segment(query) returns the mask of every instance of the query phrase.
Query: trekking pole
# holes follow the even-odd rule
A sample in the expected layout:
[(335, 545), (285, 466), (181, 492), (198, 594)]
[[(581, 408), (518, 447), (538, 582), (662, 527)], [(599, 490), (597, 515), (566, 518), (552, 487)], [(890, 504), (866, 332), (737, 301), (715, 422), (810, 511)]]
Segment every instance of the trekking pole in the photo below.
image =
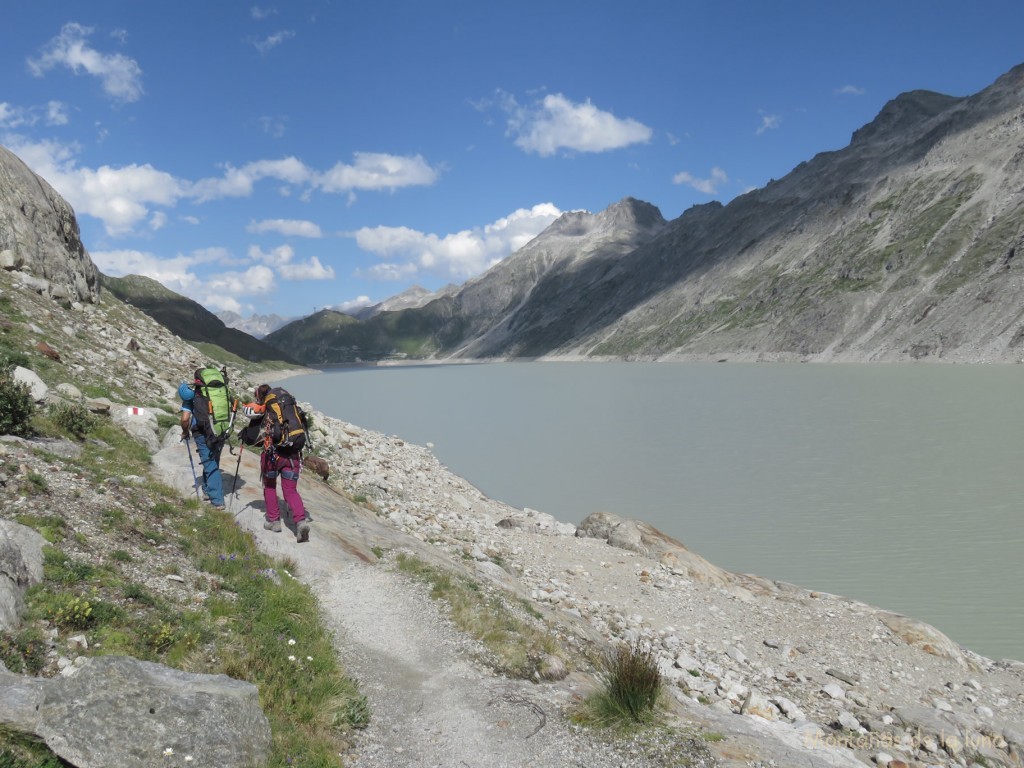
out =
[(186, 449), (193, 478), (193, 486), (197, 497), (197, 501), (201, 501), (199, 493), (199, 482), (196, 473), (191, 453), (190, 441), (187, 435), (183, 439), (186, 446)]
[[(237, 484), (242, 454), (244, 447), (240, 442), (238, 449), (238, 458), (236, 464), (236, 468), (233, 481), (231, 493), (233, 498)], [(230, 442), (229, 444), (229, 450), (231, 450)]]

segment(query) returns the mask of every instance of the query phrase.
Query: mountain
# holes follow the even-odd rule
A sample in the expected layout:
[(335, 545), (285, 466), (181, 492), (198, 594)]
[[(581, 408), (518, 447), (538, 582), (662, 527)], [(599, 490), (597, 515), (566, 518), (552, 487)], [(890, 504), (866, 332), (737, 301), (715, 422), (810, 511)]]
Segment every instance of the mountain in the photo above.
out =
[(363, 307), (348, 313), (362, 321), (385, 311), (395, 311), (404, 309), (421, 307), (433, 300), (455, 293), (459, 287), (453, 284), (448, 284), (437, 291), (431, 292), (418, 285), (414, 285), (402, 292), (371, 306)]
[(1024, 230), (1024, 64), (973, 96), (959, 97), (915, 90), (895, 97), (840, 150), (820, 153), (782, 178), (729, 202), (695, 206), (667, 223), (651, 205), (627, 199), (598, 214), (568, 213), (520, 250), (453, 294), (416, 309), (380, 313), (361, 322), (302, 329), (306, 338), (325, 335), (309, 348), (285, 325), (272, 340), (308, 363), (381, 358), (399, 354), (427, 358), (561, 358), (887, 361), (891, 360), (1020, 361), (1024, 336), (1024, 309), (1020, 302), (1024, 266), (1017, 257)]
[(213, 344), (245, 360), (253, 362), (280, 361), (295, 364), (296, 360), (291, 356), (238, 330), (228, 327), (217, 317), (197, 303), (171, 291), (152, 279), (137, 275), (131, 275), (119, 278), (101, 275), (101, 286), (126, 303), (136, 307), (182, 339), (195, 343)]
[[(596, 215), (578, 211), (564, 214), (517, 252), (453, 292), (446, 292), (421, 307), (379, 312), (362, 321), (342, 322), (322, 312), (300, 323), (287, 325), (267, 337), (268, 342), (297, 350), (297, 355), (306, 361), (323, 363), (407, 357), (427, 357), (456, 354), (466, 357), (488, 357), (488, 350), (509, 341), (507, 324), (513, 322), (535, 297), (535, 291), (543, 279), (550, 279), (555, 286), (572, 282), (571, 275), (585, 264), (612, 265), (652, 237), (666, 225), (658, 209), (650, 204), (627, 198)], [(542, 314), (537, 320), (543, 325), (559, 319)], [(531, 354), (520, 349), (516, 357)]]
[(216, 312), (216, 317), (224, 323), (227, 327), (242, 331), (256, 339), (261, 339), (271, 332), (295, 320), (297, 318), (283, 318), (276, 314), (264, 315), (258, 314), (245, 318), (237, 313), (229, 311)]

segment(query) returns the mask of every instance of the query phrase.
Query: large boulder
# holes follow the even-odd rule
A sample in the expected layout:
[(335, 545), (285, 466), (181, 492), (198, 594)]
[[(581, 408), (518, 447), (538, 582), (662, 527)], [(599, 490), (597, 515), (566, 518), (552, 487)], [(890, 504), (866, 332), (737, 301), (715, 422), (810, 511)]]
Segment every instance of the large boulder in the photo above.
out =
[(173, 764), (243, 768), (265, 764), (271, 742), (270, 726), (260, 706), (257, 687), (225, 676), (189, 673), (126, 657), (105, 656), (89, 659), (71, 676), (48, 679), (24, 677), (0, 671), (0, 726), (42, 739), (55, 754), (78, 768), (165, 768), (173, 755)]
[(38, 532), (16, 522), (0, 519), (0, 631), (9, 631), (19, 627), (25, 591), (30, 587), (41, 582), (43, 577), (43, 547), (46, 541)]
[(158, 420), (154, 409), (132, 406), (114, 406), (111, 413), (113, 422), (122, 428), (133, 438), (144, 445), (153, 454), (160, 449), (160, 441), (157, 434), (158, 426)]
[(732, 574), (716, 566), (687, 549), (685, 545), (643, 521), (625, 519), (610, 513), (598, 512), (590, 515), (580, 523), (576, 531), (576, 537), (590, 537), (603, 539), (612, 546), (632, 551), (658, 561), (696, 581), (713, 584), (724, 585), (733, 581)]
[(78, 223), (71, 207), (47, 182), (30, 170), (24, 162), (0, 145), (0, 264), (4, 269), (18, 270), (32, 278), (33, 287), (52, 298), (66, 301), (97, 303), (100, 289), (99, 272), (80, 240)]

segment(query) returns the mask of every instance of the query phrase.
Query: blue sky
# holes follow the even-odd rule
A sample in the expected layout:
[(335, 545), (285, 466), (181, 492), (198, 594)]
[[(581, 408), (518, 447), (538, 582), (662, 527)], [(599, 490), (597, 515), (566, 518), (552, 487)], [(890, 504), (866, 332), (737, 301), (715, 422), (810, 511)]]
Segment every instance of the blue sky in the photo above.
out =
[(916, 88), (969, 96), (1024, 60), (1024, 2), (856, 2), (619, 1), (493, 3), (482, 0), (353, 3), (306, 0), (283, 2), (60, 2), (8, 3), (0, 32), (0, 141), (55, 187), (76, 208), (84, 244), (107, 275), (145, 274), (215, 310), (299, 316), (327, 306), (343, 308), (380, 301), (416, 284), (431, 290), (475, 276), (528, 241), (565, 210), (599, 211), (628, 195), (653, 203), (668, 220), (710, 199), (724, 202), (783, 175), (818, 152), (839, 149), (893, 97)]

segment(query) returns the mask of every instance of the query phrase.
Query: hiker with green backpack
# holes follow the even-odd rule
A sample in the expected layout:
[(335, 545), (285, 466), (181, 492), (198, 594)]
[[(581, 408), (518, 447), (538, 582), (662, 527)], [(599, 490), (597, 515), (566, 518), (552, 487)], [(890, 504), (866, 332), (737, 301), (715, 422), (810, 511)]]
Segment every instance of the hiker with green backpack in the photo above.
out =
[(202, 467), (202, 490), (215, 509), (221, 510), (226, 509), (220, 465), (221, 450), (230, 433), (235, 409), (229, 395), (226, 371), (210, 367), (195, 370), (193, 384), (181, 383), (178, 393), (182, 400), (181, 413), (182, 440), (187, 443), (192, 436)]

